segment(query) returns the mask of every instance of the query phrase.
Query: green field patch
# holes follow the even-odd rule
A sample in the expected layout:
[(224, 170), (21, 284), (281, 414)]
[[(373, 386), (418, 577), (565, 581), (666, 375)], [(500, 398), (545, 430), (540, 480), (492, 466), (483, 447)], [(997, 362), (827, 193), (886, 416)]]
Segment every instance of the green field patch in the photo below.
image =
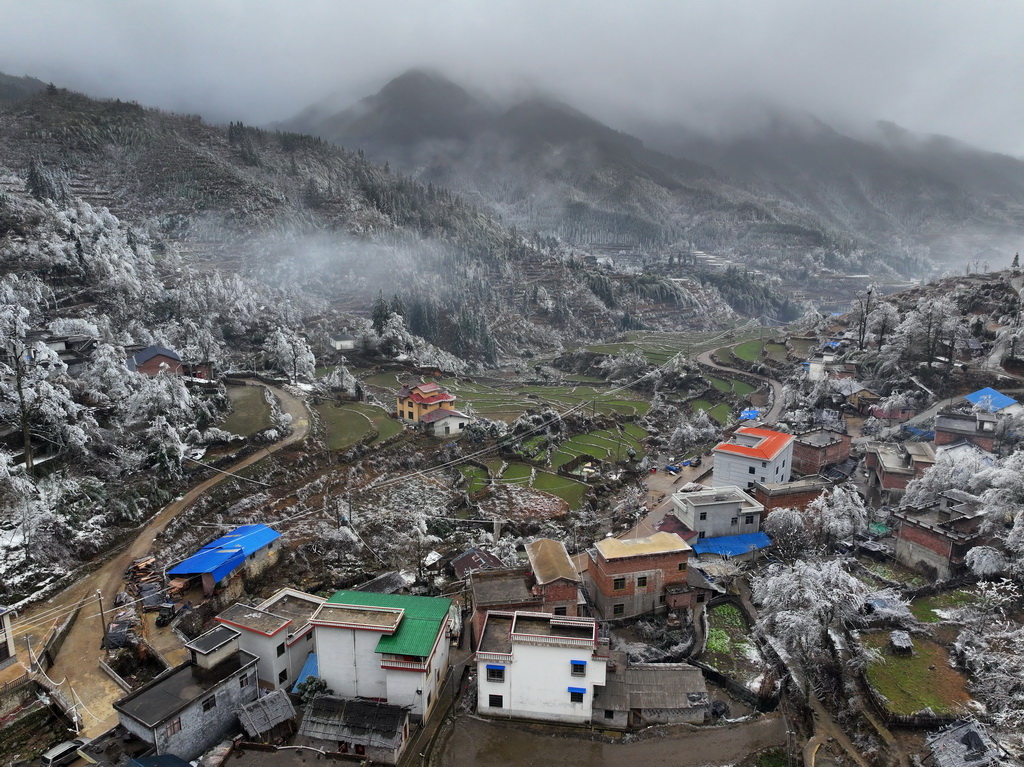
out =
[(586, 492), (587, 488), (585, 484), (545, 471), (537, 471), (533, 486), (536, 489), (545, 491), (557, 496), (566, 501), (571, 509), (578, 508)]
[(756, 391), (756, 387), (741, 380), (737, 379), (733, 379), (731, 382), (733, 390), (737, 396), (745, 398)]
[(915, 599), (910, 605), (910, 610), (919, 621), (930, 623), (938, 622), (942, 619), (935, 611), (964, 606), (974, 602), (974, 592), (961, 589)]
[(271, 426), (271, 408), (264, 395), (264, 389), (260, 386), (227, 386), (226, 390), (233, 409), (219, 428), (244, 437), (249, 437)]
[(356, 410), (349, 407), (339, 407), (329, 404), (323, 404), (314, 406), (322, 419), (326, 429), (325, 441), (329, 450), (338, 451), (346, 449), (358, 443), (369, 434), (374, 428), (370, 418)]
[(371, 441), (370, 445), (377, 445), (403, 432), (403, 424), (392, 417), (382, 408), (362, 403), (353, 402), (345, 404), (344, 408), (360, 414), (370, 419), (379, 434)]
[(506, 469), (502, 476), (503, 481), (521, 482), (529, 478), (533, 471), (532, 465), (521, 463), (509, 463)]
[(746, 656), (753, 651), (749, 638), (748, 627), (741, 611), (734, 605), (726, 603), (708, 610), (708, 630), (706, 651), (703, 659), (719, 670), (729, 674), (742, 675), (746, 673), (751, 662)]
[(763, 343), (759, 340), (752, 340), (740, 344), (732, 348), (732, 352), (738, 359), (753, 363), (760, 360)]
[(705, 376), (706, 378), (713, 387), (723, 392), (731, 392), (733, 388), (730, 382), (723, 379), (711, 376)]
[(467, 493), (472, 494), (482, 490), (489, 484), (489, 480), (487, 472), (478, 467), (470, 465), (461, 465), (459, 470), (467, 480), (466, 487)]
[(949, 665), (949, 654), (946, 648), (923, 637), (913, 636), (914, 650), (911, 655), (896, 655), (889, 650), (889, 632), (863, 634), (861, 640), (864, 645), (882, 652), (882, 660), (868, 665), (867, 677), (874, 686), (888, 701), (887, 708), (896, 715), (912, 715), (928, 707), (938, 715), (960, 713), (971, 699), (967, 691), (965, 678)]
[(701, 411), (706, 411), (708, 415), (720, 424), (725, 424), (729, 420), (731, 413), (731, 408), (728, 404), (724, 403), (713, 404), (707, 400), (699, 399), (689, 402), (690, 406), (694, 413)]
[(624, 432), (638, 441), (647, 438), (648, 434), (644, 429), (634, 424), (630, 424), (626, 423), (621, 427)]
[(396, 373), (379, 373), (362, 379), (363, 384), (380, 388), (397, 389), (401, 387)]
[(774, 360), (781, 362), (787, 361), (788, 350), (784, 344), (770, 343), (765, 345), (765, 349), (769, 357)]

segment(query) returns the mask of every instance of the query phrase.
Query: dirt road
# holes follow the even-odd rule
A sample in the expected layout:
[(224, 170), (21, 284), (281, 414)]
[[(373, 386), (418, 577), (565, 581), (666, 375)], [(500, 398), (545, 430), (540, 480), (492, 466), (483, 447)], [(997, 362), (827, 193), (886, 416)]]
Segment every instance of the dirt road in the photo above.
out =
[(745, 722), (717, 727), (696, 728), (676, 731), (661, 738), (653, 738), (631, 743), (602, 743), (570, 737), (557, 737), (528, 731), (503, 722), (492, 722), (465, 716), (456, 721), (442, 753), (440, 763), (444, 767), (544, 767), (553, 764), (584, 765), (591, 767), (641, 767), (654, 766), (693, 767), (735, 764), (760, 749), (786, 746), (787, 728), (785, 719), (779, 714), (771, 714)]
[[(81, 710), (84, 723), (84, 734), (93, 737), (116, 724), (117, 716), (110, 706), (125, 694), (99, 667), (102, 622), (96, 600), (90, 598), (82, 609), (47, 676), (55, 683), (67, 680), (60, 688), (69, 698), (82, 703)], [(59, 616), (69, 613), (83, 596), (101, 591), (108, 621), (111, 616), (114, 597), (123, 584), (123, 574), (132, 561), (148, 553), (156, 536), (174, 518), (210, 489), (227, 478), (227, 474), (217, 473), (165, 507), (145, 525), (131, 543), (117, 552), (101, 567), (70, 586), (58, 595), (23, 612), (19, 624), (31, 624), (34, 616), (62, 607)], [(305, 439), (310, 427), (309, 415), (303, 402), (280, 389), (270, 386), (270, 390), (278, 397), (284, 410), (292, 416), (293, 431), (290, 436), (238, 462), (228, 470), (237, 472), (261, 460), (270, 454)], [(51, 626), (47, 623), (36, 627), (28, 634), (36, 648)], [(25, 639), (19, 636), (19, 646), (24, 647)]]

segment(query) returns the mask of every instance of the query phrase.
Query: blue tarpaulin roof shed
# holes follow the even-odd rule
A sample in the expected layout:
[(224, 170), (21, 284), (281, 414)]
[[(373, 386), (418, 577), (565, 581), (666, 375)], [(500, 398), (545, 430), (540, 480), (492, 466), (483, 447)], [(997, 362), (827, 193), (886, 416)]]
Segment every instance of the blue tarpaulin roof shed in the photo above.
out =
[(306, 661), (297, 678), (296, 682), (291, 691), (294, 694), (299, 694), (298, 686), (309, 678), (318, 676), (318, 659), (316, 653), (310, 653)]
[(203, 547), (200, 551), (177, 565), (167, 572), (171, 575), (189, 575), (211, 573), (214, 582), (218, 582), (232, 572), (244, 562), (247, 556), (263, 548), (280, 537), (280, 533), (262, 524), (242, 526)]
[(998, 412), (1017, 403), (1014, 399), (991, 388), (987, 387), (978, 391), (965, 395), (965, 399), (973, 405), (982, 407), (989, 412)]
[(755, 549), (763, 549), (772, 544), (770, 538), (762, 532), (748, 534), (700, 539), (692, 544), (694, 550), (699, 554), (716, 554), (722, 556), (737, 556), (748, 553)]

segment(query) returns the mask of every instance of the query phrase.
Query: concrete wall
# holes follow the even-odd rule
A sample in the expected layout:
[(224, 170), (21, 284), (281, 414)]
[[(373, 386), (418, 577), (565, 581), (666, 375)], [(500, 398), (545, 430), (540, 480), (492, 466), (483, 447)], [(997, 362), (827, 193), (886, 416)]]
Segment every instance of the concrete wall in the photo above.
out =
[(678, 510), (677, 515), (686, 526), (704, 535), (699, 537), (709, 538), (758, 532), (760, 520), (760, 509), (752, 509), (738, 499), (731, 498), (718, 502), (703, 502), (697, 505), (687, 504), (685, 496), (673, 496), (673, 503)]
[(946, 539), (918, 526), (901, 522), (896, 541), (895, 558), (904, 565), (916, 569), (920, 569), (922, 561), (927, 568), (934, 568), (940, 581), (951, 577), (950, 560), (951, 543)]
[[(256, 682), (253, 678), (254, 664), (241, 669), (178, 714), (181, 722), (181, 731), (169, 736), (166, 725), (155, 728), (151, 742), (155, 742), (158, 754), (173, 754), (188, 761), (196, 758), (240, 727), (236, 712), (239, 707), (256, 699), (258, 690)], [(216, 697), (216, 707), (204, 712), (202, 703), (212, 696)], [(240, 679), (247, 675), (251, 680), (244, 687), (240, 685)]]
[[(286, 630), (283, 629), (273, 636), (268, 636), (236, 626), (231, 626), (240, 632), (239, 643), (240, 648), (252, 653), (258, 657), (257, 669), (260, 682), (274, 689), (281, 687), (290, 688), (294, 683), (297, 671), (293, 674), (291, 670), (290, 660), (286, 642)], [(278, 684), (278, 676), (283, 669), (289, 671), (287, 680), (282, 684)], [(280, 657), (277, 653), (277, 647), (285, 645), (285, 653)]]
[[(315, 630), (320, 677), (325, 680), (337, 696), (350, 698), (363, 697), (381, 700), (388, 699), (385, 671), (380, 667), (381, 656), (374, 651), (382, 634), (373, 631), (317, 626)], [(398, 705), (402, 703), (389, 701)]]
[[(505, 663), (505, 680), (500, 683), (487, 681), (487, 665), (495, 661), (477, 661), (478, 683), (478, 713), (498, 717), (514, 717), (581, 724), (588, 724), (593, 716), (594, 686), (604, 686), (606, 677), (606, 663), (592, 659), (592, 648), (549, 646), (516, 643), (513, 648), (513, 661)], [(586, 675), (581, 677), (571, 675), (571, 660), (586, 660)], [(582, 703), (572, 703), (568, 687), (581, 688), (585, 691)], [(503, 696), (503, 707), (497, 708), (489, 706), (489, 696), (495, 694)]]

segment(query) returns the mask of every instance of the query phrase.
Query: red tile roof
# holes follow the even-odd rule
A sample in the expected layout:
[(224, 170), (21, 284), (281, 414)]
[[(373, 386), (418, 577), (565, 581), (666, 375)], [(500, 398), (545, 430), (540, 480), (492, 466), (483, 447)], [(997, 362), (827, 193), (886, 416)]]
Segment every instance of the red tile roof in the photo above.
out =
[(431, 382), (426, 384), (421, 384), (411, 387), (407, 386), (403, 386), (398, 393), (398, 399), (404, 399), (408, 398), (418, 403), (423, 404), (433, 404), (439, 402), (452, 402), (457, 400), (456, 396), (452, 395), (435, 383)]
[(439, 408), (439, 409), (426, 413), (419, 418), (420, 422), (425, 423), (433, 423), (448, 417), (462, 418), (468, 420), (468, 416), (460, 412), (455, 410)]
[(733, 442), (721, 443), (713, 449), (717, 452), (724, 452), (764, 460), (771, 460), (780, 454), (784, 448), (794, 440), (793, 435), (752, 427), (740, 427), (735, 433), (760, 438), (755, 446), (747, 446)]

